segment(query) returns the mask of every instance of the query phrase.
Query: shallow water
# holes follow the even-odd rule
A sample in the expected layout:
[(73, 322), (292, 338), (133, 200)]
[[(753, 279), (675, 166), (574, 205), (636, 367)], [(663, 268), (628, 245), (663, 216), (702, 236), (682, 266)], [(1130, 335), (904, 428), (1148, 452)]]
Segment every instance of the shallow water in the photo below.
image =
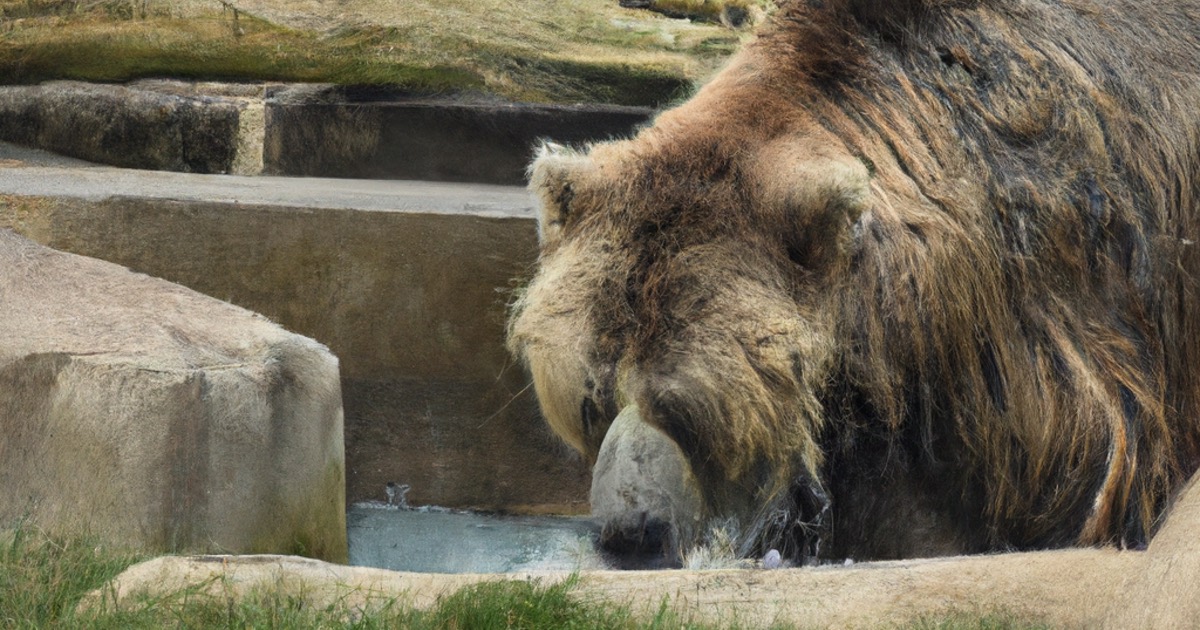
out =
[(347, 514), (350, 564), (402, 571), (441, 573), (494, 573), (592, 569), (606, 566), (594, 549), (598, 527), (587, 517), (558, 517), (502, 516), (425, 508), (401, 509), (381, 503), (368, 502), (352, 505)]

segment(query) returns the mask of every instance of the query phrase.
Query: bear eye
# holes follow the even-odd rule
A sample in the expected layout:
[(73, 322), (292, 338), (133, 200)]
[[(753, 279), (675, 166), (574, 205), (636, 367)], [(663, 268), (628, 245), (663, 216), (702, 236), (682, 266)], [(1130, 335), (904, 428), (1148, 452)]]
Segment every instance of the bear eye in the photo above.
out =
[(564, 226), (571, 212), (571, 203), (574, 198), (574, 191), (571, 183), (567, 182), (563, 186), (559, 194), (555, 196), (552, 210), (556, 210), (556, 212), (548, 212), (549, 225), (561, 227)]

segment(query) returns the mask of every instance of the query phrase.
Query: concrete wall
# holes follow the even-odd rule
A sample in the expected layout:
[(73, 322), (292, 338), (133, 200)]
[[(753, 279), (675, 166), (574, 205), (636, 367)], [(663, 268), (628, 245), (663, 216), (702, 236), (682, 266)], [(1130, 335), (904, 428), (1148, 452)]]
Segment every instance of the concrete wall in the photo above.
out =
[(540, 105), (491, 101), (418, 98), (384, 89), (369, 90), (323, 85), (197, 83), (147, 79), (126, 85), (100, 85), (60, 80), (37, 86), (0, 86), (0, 139), (103, 164), (142, 169), (200, 173), (256, 174), (521, 184), (537, 141), (549, 138), (561, 143), (583, 143), (627, 135), (651, 119), (652, 109), (598, 105)]
[(35, 86), (0, 86), (0, 140), (48, 150), (72, 157), (124, 167), (207, 173), (232, 172), (238, 158), (240, 119), (249, 102), (239, 99), (184, 96), (123, 86), (99, 85), (64, 81)]
[(649, 121), (650, 111), (642, 108), (603, 106), (574, 107), (500, 103), (464, 103), (415, 100), (384, 102), (295, 102), (272, 98), (267, 101), (264, 146), (264, 172), (272, 174), (522, 184), (537, 141), (550, 138), (561, 143), (580, 143), (629, 135), (634, 128)]
[(116, 262), (264, 314), (286, 328), (325, 343), (341, 360), (348, 502), (382, 498), (385, 482), (410, 483), (409, 503), (529, 512), (577, 513), (585, 511), (589, 472), (544, 426), (526, 376), (502, 347), (507, 294), (531, 270), (537, 252), (534, 220), (495, 212), (365, 211), (124, 198), (90, 199), (0, 196), (0, 224), (54, 248)]

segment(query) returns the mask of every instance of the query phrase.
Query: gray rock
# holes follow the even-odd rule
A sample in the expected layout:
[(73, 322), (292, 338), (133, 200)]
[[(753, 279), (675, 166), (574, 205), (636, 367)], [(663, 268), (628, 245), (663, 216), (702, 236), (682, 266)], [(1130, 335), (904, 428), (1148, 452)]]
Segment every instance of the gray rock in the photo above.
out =
[(297, 553), (340, 561), (346, 559), (343, 424), (337, 359), (320, 344), (289, 332), (251, 312), (113, 264), (51, 250), (0, 229), (0, 528), (20, 520), (59, 534), (87, 533), (114, 543), (158, 551), (263, 551)]

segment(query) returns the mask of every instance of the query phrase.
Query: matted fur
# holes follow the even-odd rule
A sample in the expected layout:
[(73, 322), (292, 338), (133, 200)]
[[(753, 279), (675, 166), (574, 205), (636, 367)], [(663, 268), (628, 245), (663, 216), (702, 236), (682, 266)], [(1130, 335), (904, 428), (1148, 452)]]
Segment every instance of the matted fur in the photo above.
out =
[[(1197, 300), (1200, 131), (1200, 3), (1068, 0), (920, 1), (805, 0), (784, 3), (758, 37), (688, 103), (665, 113), (634, 139), (593, 146), (585, 154), (549, 150), (532, 167), (532, 186), (543, 202), (541, 271), (514, 309), (509, 344), (529, 364), (548, 422), (567, 442), (594, 458), (611, 418), (631, 401), (681, 446), (705, 490), (709, 519), (737, 517), (746, 535), (743, 551), (777, 545), (799, 555), (817, 527), (831, 554), (882, 557), (1080, 544), (1145, 542), (1171, 493), (1200, 463), (1200, 309)], [(826, 495), (831, 499), (832, 519), (817, 519)]]

